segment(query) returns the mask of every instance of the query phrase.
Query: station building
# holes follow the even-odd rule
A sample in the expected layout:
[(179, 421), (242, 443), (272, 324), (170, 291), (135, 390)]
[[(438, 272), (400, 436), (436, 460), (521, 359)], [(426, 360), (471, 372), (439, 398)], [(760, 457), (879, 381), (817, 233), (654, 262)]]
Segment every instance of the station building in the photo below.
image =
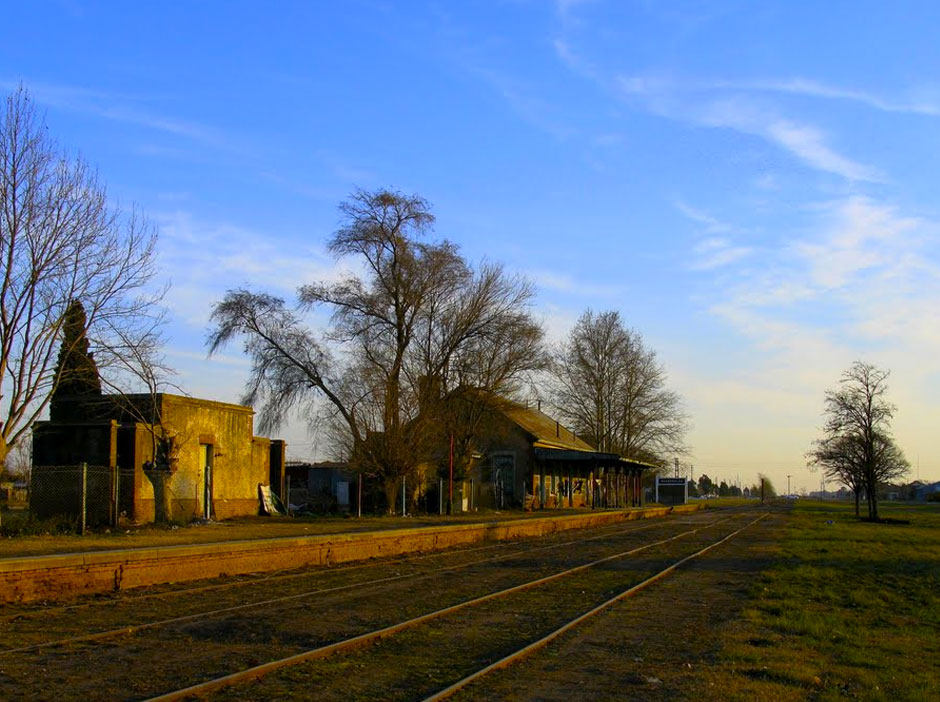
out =
[(492, 495), (496, 507), (522, 506), (528, 509), (571, 507), (621, 507), (642, 506), (642, 476), (644, 471), (655, 467), (651, 464), (625, 458), (617, 454), (598, 451), (559, 422), (535, 407), (518, 405), (501, 410), (495, 428), (481, 438), (481, 460), (472, 472), (480, 486), (480, 502), (485, 505), (487, 494)]

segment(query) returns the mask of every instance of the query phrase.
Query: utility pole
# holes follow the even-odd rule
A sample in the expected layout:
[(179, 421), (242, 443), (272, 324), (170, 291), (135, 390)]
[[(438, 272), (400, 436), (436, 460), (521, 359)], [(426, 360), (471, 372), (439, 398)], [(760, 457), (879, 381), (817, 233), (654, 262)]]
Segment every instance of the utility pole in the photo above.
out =
[(449, 516), (453, 511), (453, 479), (454, 457), (454, 437), (451, 433), (450, 439), (449, 462), (448, 500), (447, 513)]
[(787, 475), (788, 483), (787, 495), (788, 497), (792, 494), (791, 492), (790, 485), (790, 481), (791, 475), (789, 474)]
[(679, 471), (679, 461), (678, 457), (674, 457), (674, 477), (678, 478), (679, 476), (680, 478)]

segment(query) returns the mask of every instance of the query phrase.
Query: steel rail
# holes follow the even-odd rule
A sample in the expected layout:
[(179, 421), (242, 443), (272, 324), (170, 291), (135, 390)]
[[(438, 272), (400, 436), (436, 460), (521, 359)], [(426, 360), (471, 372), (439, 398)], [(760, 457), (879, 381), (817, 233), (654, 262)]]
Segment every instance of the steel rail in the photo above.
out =
[(625, 557), (668, 543), (727, 521), (734, 517), (723, 519), (673, 536), (668, 538), (611, 555), (600, 559), (517, 585), (470, 599), (420, 616), (323, 646), (269, 662), (144, 700), (143, 702), (177, 702), (192, 696), (203, 695), (222, 688), (256, 679), (276, 670), (329, 656), (335, 653), (356, 648), (393, 635), (405, 630), (479, 604), (536, 587), (608, 562)]
[[(280, 569), (256, 578), (248, 578), (233, 582), (221, 583), (135, 595), (128, 595), (122, 598), (97, 599), (93, 601), (30, 609), (15, 613), (0, 616), (0, 623), (13, 621), (26, 618), (44, 617), (53, 612), (64, 612), (82, 609), (171, 597), (254, 585), (355, 570), (372, 567), (379, 563), (383, 565), (404, 564), (414, 561), (480, 551), (490, 550), (504, 546), (523, 543), (526, 539), (514, 539), (470, 548), (444, 549), (387, 560), (370, 559), (353, 565), (316, 567), (307, 568), (300, 572), (295, 568)], [(593, 527), (592, 531), (609, 530), (616, 534), (622, 523)], [(740, 512), (739, 508), (730, 508), (722, 511)], [(557, 535), (562, 532), (554, 532), (545, 536)], [(5, 651), (0, 648), (0, 656)]]
[(669, 575), (682, 565), (704, 554), (729, 540), (746, 529), (768, 516), (767, 512), (751, 522), (721, 539), (689, 556), (685, 557), (640, 583), (616, 595), (605, 602), (582, 614), (545, 636), (462, 679), (448, 687), (426, 698), (421, 702), (437, 702), (448, 698), (469, 684), (494, 671), (504, 668), (544, 647), (565, 633), (614, 604), (637, 593)]
[[(258, 607), (265, 607), (325, 594), (405, 580), (426, 578), (440, 573), (458, 570), (482, 564), (492, 563), (531, 553), (632, 533), (661, 526), (659, 521), (644, 526), (607, 532), (569, 541), (530, 548), (519, 549), (509, 553), (459, 564), (344, 585), (313, 590), (186, 615), (121, 627), (99, 632), (12, 648), (0, 649), (0, 656), (43, 649), (97, 641), (170, 625), (183, 623)], [(704, 528), (727, 520), (727, 519), (709, 523)], [(253, 583), (258, 584), (268, 581), (258, 580)], [(370, 565), (389, 565), (374, 563)]]

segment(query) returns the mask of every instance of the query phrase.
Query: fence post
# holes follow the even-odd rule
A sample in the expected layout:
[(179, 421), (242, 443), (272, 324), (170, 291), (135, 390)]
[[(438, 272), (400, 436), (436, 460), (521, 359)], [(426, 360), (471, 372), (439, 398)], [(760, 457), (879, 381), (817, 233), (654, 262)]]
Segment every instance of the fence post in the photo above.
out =
[(87, 462), (81, 462), (81, 502), (80, 525), (80, 534), (85, 536), (86, 528), (86, 516), (87, 494)]
[(116, 464), (113, 468), (113, 484), (112, 482), (113, 492), (112, 498), (113, 502), (112, 521), (111, 527), (117, 528), (119, 519), (119, 499), (120, 495), (119, 484), (119, 470)]

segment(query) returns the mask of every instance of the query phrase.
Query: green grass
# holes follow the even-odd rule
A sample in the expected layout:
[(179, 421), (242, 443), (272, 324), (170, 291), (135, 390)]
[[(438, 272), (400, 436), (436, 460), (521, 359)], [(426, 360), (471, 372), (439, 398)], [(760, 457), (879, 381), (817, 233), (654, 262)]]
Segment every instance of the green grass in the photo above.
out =
[(739, 625), (723, 633), (724, 646), (719, 676), (729, 699), (912, 700), (940, 699), (940, 505), (907, 506), (883, 504), (884, 517), (909, 520), (911, 524), (870, 524), (855, 519), (852, 506), (801, 500), (793, 506), (776, 564), (754, 584), (752, 601)]

